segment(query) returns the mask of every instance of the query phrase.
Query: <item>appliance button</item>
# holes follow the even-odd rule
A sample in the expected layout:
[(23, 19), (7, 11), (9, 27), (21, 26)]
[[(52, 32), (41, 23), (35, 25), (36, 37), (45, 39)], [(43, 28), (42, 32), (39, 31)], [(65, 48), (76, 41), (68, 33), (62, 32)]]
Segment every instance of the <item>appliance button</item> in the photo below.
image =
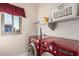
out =
[(55, 50), (54, 53), (57, 53)]

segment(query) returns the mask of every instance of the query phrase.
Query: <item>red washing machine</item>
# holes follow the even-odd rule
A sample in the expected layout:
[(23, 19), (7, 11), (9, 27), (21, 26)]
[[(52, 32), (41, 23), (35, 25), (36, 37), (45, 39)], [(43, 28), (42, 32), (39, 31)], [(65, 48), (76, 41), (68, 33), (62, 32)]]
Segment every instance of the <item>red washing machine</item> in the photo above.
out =
[(31, 56), (38, 56), (39, 54), (39, 40), (38, 36), (31, 36), (29, 37), (28, 48), (28, 55)]
[(42, 40), (40, 40), (40, 36), (31, 36), (29, 37), (28, 50), (28, 55), (31, 56), (41, 56), (44, 52), (48, 52), (50, 46), (51, 51), (52, 49), (52, 42), (46, 39), (50, 39), (51, 37), (46, 36), (42, 37)]

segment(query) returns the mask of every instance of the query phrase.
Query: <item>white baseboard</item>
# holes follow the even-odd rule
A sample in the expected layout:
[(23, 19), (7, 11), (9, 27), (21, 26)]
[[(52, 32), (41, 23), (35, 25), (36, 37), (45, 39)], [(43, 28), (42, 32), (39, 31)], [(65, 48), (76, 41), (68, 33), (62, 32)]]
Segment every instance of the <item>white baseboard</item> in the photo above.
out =
[(23, 53), (18, 56), (28, 56), (28, 53)]

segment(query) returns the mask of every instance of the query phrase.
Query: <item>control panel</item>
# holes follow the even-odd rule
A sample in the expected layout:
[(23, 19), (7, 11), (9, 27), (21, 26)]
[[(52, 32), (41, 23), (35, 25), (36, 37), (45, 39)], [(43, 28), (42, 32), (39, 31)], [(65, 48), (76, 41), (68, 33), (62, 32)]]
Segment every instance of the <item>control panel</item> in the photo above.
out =
[(58, 51), (63, 53), (69, 55), (73, 56), (75, 54), (73, 52), (62, 48), (59, 48)]
[(72, 51), (62, 47), (63, 46), (60, 46), (56, 44), (55, 43), (53, 47), (54, 53), (53, 51), (54, 55), (59, 56), (76, 56), (76, 52)]

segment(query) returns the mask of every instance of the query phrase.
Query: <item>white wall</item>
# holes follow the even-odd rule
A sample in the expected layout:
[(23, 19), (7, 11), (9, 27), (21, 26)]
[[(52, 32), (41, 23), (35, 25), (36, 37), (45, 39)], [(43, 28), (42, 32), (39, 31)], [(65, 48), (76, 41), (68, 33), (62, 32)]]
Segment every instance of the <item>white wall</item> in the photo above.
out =
[(38, 27), (34, 27), (33, 29), (32, 25), (33, 27), (32, 23), (35, 18), (36, 20), (37, 15), (37, 11), (36, 13), (37, 9), (36, 6), (32, 4), (13, 4), (21, 7), (23, 7), (25, 9), (26, 15), (27, 18), (25, 19), (26, 18), (22, 18), (22, 29), (21, 34), (17, 35), (11, 35), (5, 36), (1, 36), (1, 14), (0, 17), (0, 55), (10, 55), (8, 56), (13, 55), (21, 55), (27, 53), (27, 48), (28, 44), (27, 46), (28, 41), (28, 37), (31, 35), (35, 35), (37, 32), (36, 33), (37, 29), (36, 28)]
[[(79, 40), (79, 20), (74, 20), (76, 21), (72, 21), (62, 22), (58, 23), (58, 24), (55, 30), (53, 31), (49, 28), (47, 24), (43, 25), (41, 25), (38, 27), (38, 31), (40, 26), (41, 26), (43, 33), (43, 34), (47, 34), (47, 35), (61, 37), (68, 38), (72, 39)], [(49, 16), (51, 11), (59, 4), (40, 4), (38, 8), (38, 19), (42, 22), (44, 16)], [(39, 30), (38, 32), (38, 36), (40, 34)]]

